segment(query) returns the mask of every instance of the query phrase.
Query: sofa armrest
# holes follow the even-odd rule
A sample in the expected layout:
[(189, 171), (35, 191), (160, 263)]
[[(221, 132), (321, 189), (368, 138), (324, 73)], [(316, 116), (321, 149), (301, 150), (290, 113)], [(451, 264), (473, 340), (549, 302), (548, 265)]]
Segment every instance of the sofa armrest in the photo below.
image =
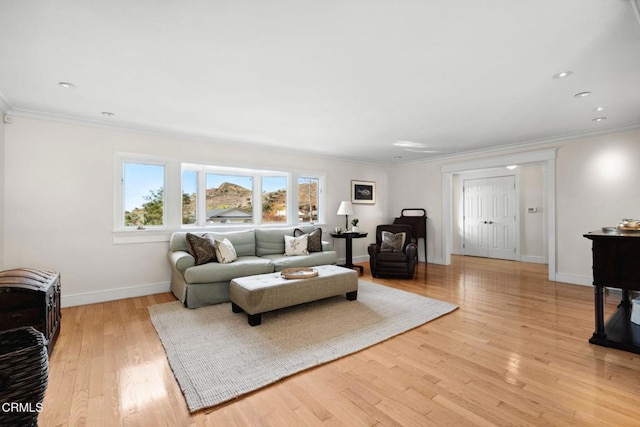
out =
[(195, 259), (192, 255), (185, 251), (177, 251), (171, 252), (170, 250), (169, 255), (169, 260), (172, 267), (179, 271), (183, 273), (186, 269), (195, 265)]
[(322, 250), (325, 251), (332, 251), (334, 250), (333, 245), (333, 243), (328, 241), (322, 241)]

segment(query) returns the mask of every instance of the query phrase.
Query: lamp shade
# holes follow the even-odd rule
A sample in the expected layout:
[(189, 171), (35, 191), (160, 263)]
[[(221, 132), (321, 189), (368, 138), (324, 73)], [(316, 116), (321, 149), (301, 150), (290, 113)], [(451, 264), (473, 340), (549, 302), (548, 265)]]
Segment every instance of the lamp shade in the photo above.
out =
[(354, 212), (352, 203), (348, 201), (342, 201), (337, 212), (337, 215), (354, 215), (355, 212)]

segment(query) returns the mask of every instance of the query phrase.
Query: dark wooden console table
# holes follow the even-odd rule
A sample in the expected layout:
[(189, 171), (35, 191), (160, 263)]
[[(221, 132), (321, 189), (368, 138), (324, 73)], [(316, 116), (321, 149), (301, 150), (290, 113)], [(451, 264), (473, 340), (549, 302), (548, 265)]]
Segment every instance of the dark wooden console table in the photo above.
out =
[[(640, 232), (602, 232), (596, 231), (583, 235), (592, 241), (594, 298), (595, 312), (595, 330), (589, 342), (598, 345), (615, 348), (635, 353), (640, 354), (640, 326), (631, 322), (631, 302), (629, 296), (629, 290), (640, 290)], [(604, 316), (604, 287), (620, 288), (622, 292), (622, 298), (617, 310), (605, 325)]]
[(346, 243), (346, 263), (340, 266), (352, 269), (357, 268), (361, 275), (364, 271), (364, 266), (354, 265), (352, 259), (352, 239), (357, 238), (361, 238), (366, 237), (369, 233), (349, 232), (345, 232), (341, 233), (331, 233), (332, 238), (338, 238), (345, 239)]

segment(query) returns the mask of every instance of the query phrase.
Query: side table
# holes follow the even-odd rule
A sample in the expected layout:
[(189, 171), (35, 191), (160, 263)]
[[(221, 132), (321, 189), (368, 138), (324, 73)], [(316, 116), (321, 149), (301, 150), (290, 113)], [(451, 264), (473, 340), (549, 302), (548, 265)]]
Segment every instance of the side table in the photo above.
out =
[(362, 238), (366, 237), (369, 233), (349, 232), (345, 232), (341, 233), (331, 233), (332, 238), (345, 239), (346, 243), (346, 260), (345, 264), (339, 266), (352, 269), (357, 268), (360, 272), (361, 275), (364, 271), (364, 266), (354, 265), (352, 259), (352, 240), (355, 238)]

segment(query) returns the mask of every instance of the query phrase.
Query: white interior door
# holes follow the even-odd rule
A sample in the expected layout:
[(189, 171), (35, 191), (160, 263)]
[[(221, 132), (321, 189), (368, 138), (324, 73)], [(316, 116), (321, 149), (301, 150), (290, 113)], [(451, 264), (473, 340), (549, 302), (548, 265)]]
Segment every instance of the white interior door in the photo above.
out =
[(464, 180), (463, 190), (464, 194), (464, 254), (469, 255), (514, 260), (516, 256), (516, 222), (517, 216), (515, 196), (515, 176), (498, 177)]

